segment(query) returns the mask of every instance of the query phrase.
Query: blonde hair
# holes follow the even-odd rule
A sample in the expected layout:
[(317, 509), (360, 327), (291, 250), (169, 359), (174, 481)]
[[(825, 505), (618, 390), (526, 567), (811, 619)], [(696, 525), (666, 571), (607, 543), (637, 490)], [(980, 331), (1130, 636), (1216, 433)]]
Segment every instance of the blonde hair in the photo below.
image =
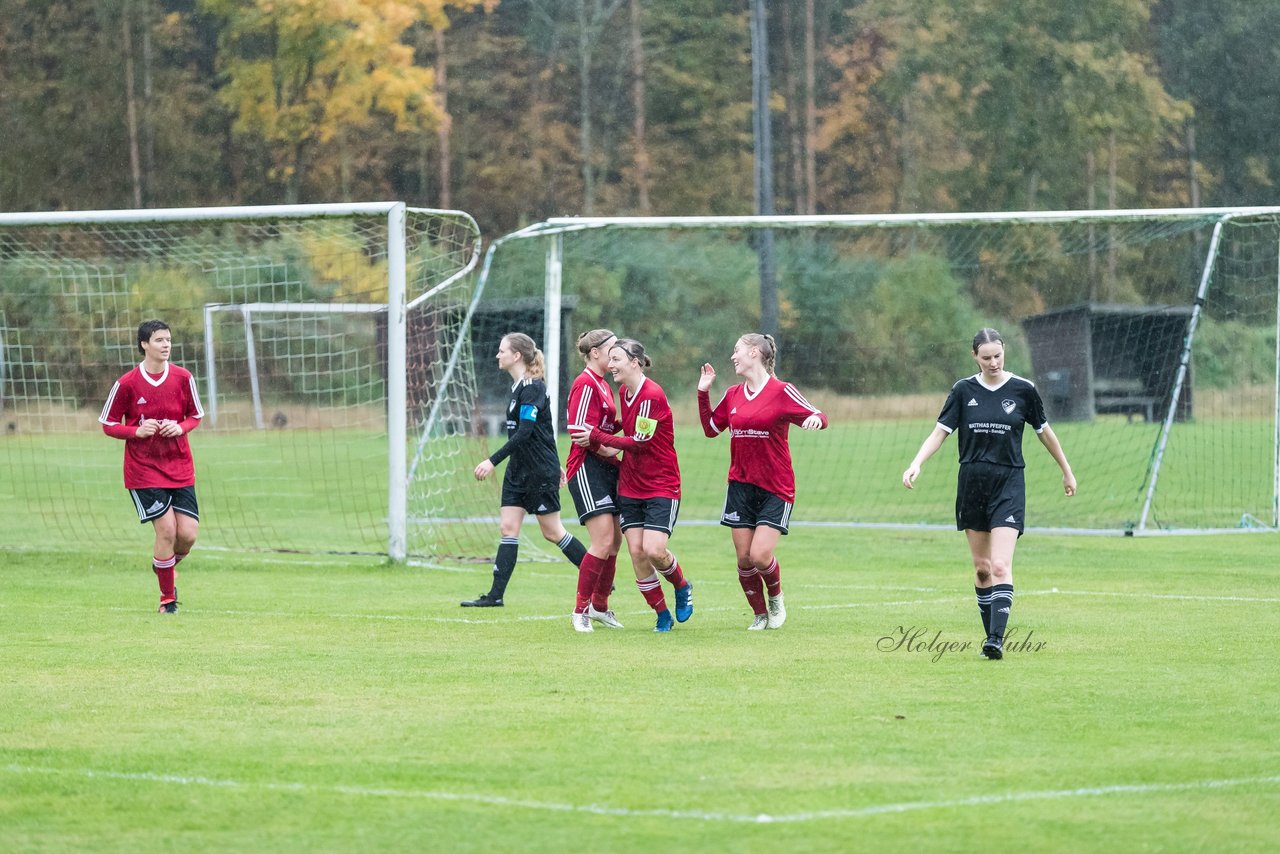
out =
[(748, 333), (741, 336), (740, 340), (749, 347), (753, 347), (759, 350), (764, 367), (769, 375), (774, 376), (777, 351), (775, 339), (771, 335), (764, 333)]
[(600, 347), (611, 338), (617, 337), (612, 331), (604, 328), (599, 328), (582, 333), (577, 340), (577, 348), (584, 361), (589, 359), (591, 350)]
[(503, 339), (513, 351), (519, 354), (526, 367), (527, 376), (534, 379), (545, 378), (545, 361), (543, 352), (537, 348), (533, 339), (524, 333), (514, 332), (506, 334)]
[(640, 367), (646, 369), (652, 366), (652, 361), (646, 353), (644, 346), (637, 340), (629, 338), (619, 338), (610, 349), (622, 349), (629, 359), (640, 362)]

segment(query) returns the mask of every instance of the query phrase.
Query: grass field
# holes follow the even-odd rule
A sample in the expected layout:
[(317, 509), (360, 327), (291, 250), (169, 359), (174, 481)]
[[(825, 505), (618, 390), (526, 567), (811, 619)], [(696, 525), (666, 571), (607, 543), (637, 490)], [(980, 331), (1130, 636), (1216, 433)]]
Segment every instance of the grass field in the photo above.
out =
[(568, 625), (574, 573), (564, 564), (521, 563), (502, 611), (464, 612), (456, 603), (487, 588), (487, 568), (455, 572), (388, 566), (372, 558), (324, 558), (198, 550), (182, 570), (180, 615), (156, 616), (145, 529), (132, 550), (0, 548), (0, 850), (13, 851), (723, 850), (727, 851), (1276, 850), (1280, 843), (1280, 677), (1275, 534), (1133, 539), (1027, 535), (1019, 547), (1012, 626), (1029, 644), (996, 663), (948, 646), (979, 640), (965, 546), (959, 533), (797, 529), (781, 553), (791, 619), (780, 632), (751, 633), (723, 529), (688, 526), (672, 540), (696, 587), (696, 614), (670, 635), (657, 635), (625, 568), (614, 603), (627, 629), (578, 635)]

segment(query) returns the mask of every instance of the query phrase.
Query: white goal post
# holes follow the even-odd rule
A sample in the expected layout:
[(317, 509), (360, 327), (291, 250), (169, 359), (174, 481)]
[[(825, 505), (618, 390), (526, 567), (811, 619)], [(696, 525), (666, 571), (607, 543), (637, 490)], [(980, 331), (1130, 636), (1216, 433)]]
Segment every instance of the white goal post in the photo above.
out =
[[(489, 246), (469, 319), (541, 293), (542, 312), (525, 312), (524, 329), (541, 329), (554, 401), (575, 334), (598, 324), (644, 340), (656, 362), (654, 374), (676, 402), (702, 359), (723, 363), (736, 335), (756, 329), (760, 315), (754, 235), (767, 230), (777, 236), (781, 323), (779, 371), (831, 411), (840, 429), (831, 439), (796, 437), (798, 468), (813, 468), (810, 488), (824, 505), (808, 517), (821, 524), (947, 525), (947, 489), (937, 488), (927, 506), (889, 489), (926, 433), (952, 380), (971, 368), (967, 343), (978, 326), (996, 326), (1010, 338), (1009, 368), (1036, 381), (1083, 485), (1081, 498), (1070, 503), (1036, 498), (1031, 525), (1060, 530), (1134, 533), (1280, 530), (1280, 207), (940, 214), (737, 217), (580, 217), (551, 219), (496, 240)], [(1044, 491), (1058, 469), (1029, 443), (1029, 490)], [(703, 453), (695, 436), (681, 437), (685, 487), (704, 474), (685, 455)], [(834, 469), (874, 474), (875, 485), (842, 490)], [(693, 495), (683, 515), (714, 514), (711, 497)], [(799, 517), (803, 517), (806, 472), (802, 472)], [(945, 449), (929, 467), (946, 470)], [(803, 454), (819, 455), (825, 464), (804, 463)], [(878, 368), (878, 357), (893, 362), (893, 372)]]
[[(133, 335), (140, 321), (158, 316), (174, 328), (173, 360), (194, 372), (206, 397), (206, 426), (193, 440), (201, 502), (208, 505), (201, 542), (233, 548), (381, 552), (393, 557), (484, 554), (478, 526), (464, 520), (489, 503), (485, 490), (455, 495), (485, 441), (472, 435), (473, 382), (462, 320), (481, 246), (478, 226), (466, 212), (415, 208), (398, 201), (373, 203), (0, 214), (0, 452), (13, 476), (0, 498), (0, 531), (22, 543), (23, 519), (37, 513), (63, 532), (100, 544), (132, 542), (124, 503), (109, 501), (119, 484), (120, 447), (97, 432), (95, 414), (114, 379), (138, 361)], [(446, 389), (438, 380), (449, 355), (462, 359)], [(423, 432), (427, 411), (436, 413), (433, 431)], [(409, 476), (410, 449), (421, 462)]]

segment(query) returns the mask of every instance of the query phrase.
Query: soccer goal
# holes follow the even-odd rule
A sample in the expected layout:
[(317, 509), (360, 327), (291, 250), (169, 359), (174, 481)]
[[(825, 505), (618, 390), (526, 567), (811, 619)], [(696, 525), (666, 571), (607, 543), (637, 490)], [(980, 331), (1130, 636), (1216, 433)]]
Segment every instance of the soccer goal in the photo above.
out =
[[(656, 363), (650, 375), (663, 385), (676, 408), (685, 494), (681, 520), (718, 520), (728, 443), (705, 440), (697, 424), (694, 392), (699, 364), (709, 360), (718, 370), (717, 392), (735, 379), (728, 359), (736, 337), (761, 323), (760, 241), (772, 242), (780, 336), (779, 375), (793, 382), (832, 417), (832, 429), (822, 434), (792, 432), (799, 495), (795, 518), (811, 524), (901, 526), (952, 525), (956, 451), (951, 441), (930, 461), (914, 492), (903, 490), (899, 477), (936, 418), (952, 382), (977, 371), (968, 351), (976, 329), (995, 326), (1006, 337), (1008, 370), (1035, 381), (1080, 482), (1079, 496), (1064, 499), (1057, 466), (1027, 432), (1029, 527), (1125, 533), (1274, 530), (1280, 527), (1279, 329), (1280, 208), (1247, 208), (872, 216), (619, 218), (553, 219), (500, 238), (487, 254), (472, 315), (543, 333), (554, 393), (579, 370), (572, 344), (578, 332), (602, 325), (645, 342)], [(480, 387), (480, 408), (498, 392)]]
[(386, 553), (392, 557), (484, 555), (492, 550), (492, 525), (475, 517), (492, 514), (497, 492), (466, 477), (487, 446), (474, 428), (474, 374), (463, 323), (480, 254), (480, 235), (474, 219), (462, 212), (411, 208), (401, 203), (352, 204), (0, 215), (0, 454), (7, 474), (0, 486), (0, 540), (10, 543), (88, 542), (111, 546), (137, 543), (141, 538), (121, 481), (121, 444), (102, 435), (96, 418), (114, 379), (140, 360), (134, 337), (140, 321), (158, 317), (173, 327), (173, 361), (193, 371), (207, 416), (192, 440), (202, 512), (201, 545), (243, 549)]

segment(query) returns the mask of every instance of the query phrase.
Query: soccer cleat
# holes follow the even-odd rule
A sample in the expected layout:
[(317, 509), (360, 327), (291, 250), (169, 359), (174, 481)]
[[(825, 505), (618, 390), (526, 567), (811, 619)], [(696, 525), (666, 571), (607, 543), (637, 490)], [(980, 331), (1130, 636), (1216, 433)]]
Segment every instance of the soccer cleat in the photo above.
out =
[(771, 596), (767, 597), (767, 608), (768, 612), (767, 621), (767, 628), (772, 629), (777, 629), (782, 627), (786, 620), (787, 615), (785, 607), (783, 593), (779, 592), (778, 596)]
[(657, 614), (657, 620), (654, 631), (657, 632), (669, 632), (673, 629), (674, 621), (671, 612), (665, 609)]
[(170, 614), (174, 614), (178, 613), (178, 608), (179, 604), (177, 600), (163, 603), (159, 606), (158, 613)]
[(757, 631), (766, 629), (768, 626), (768, 618), (767, 614), (756, 614), (751, 625), (747, 629), (751, 631)]
[(576, 612), (571, 615), (572, 627), (578, 632), (593, 632), (594, 628), (591, 622), (589, 615), (585, 612)]
[(675, 616), (677, 621), (682, 623), (687, 621), (692, 615), (694, 610), (691, 596), (692, 592), (692, 583), (686, 582), (685, 586), (674, 591), (676, 602)]
[(599, 611), (593, 605), (589, 605), (587, 614), (591, 620), (598, 622), (609, 628), (622, 629), (623, 625), (616, 619), (615, 613), (611, 610)]
[(503, 607), (503, 600), (500, 598), (493, 598), (486, 593), (473, 600), (463, 601), (459, 604), (463, 607)]
[(1002, 649), (1002, 638), (996, 637), (988, 637), (984, 642), (982, 646), (981, 655), (989, 660), (1000, 660), (1003, 654)]

